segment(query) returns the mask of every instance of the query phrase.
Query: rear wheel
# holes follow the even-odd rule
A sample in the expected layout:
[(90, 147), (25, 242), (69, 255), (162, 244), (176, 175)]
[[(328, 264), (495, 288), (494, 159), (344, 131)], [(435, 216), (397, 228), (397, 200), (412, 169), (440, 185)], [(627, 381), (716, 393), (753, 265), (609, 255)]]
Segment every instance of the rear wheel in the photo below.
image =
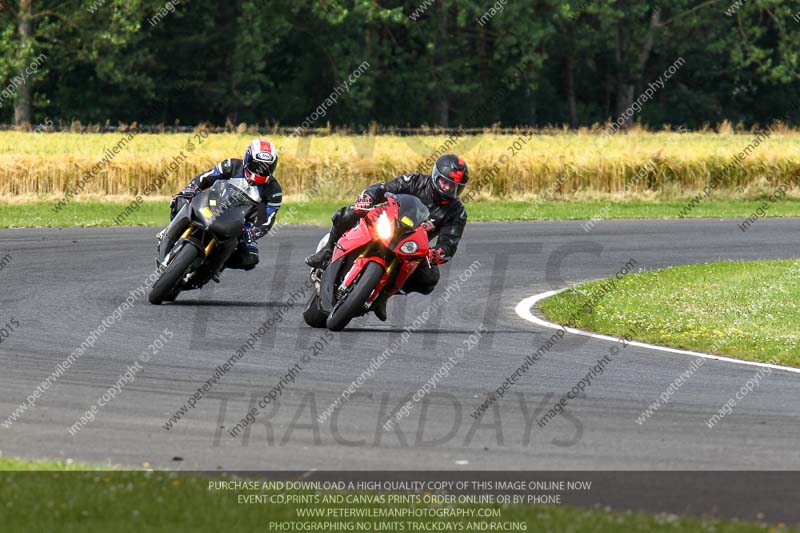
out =
[(384, 272), (383, 266), (375, 262), (370, 262), (364, 269), (359, 279), (355, 281), (352, 290), (344, 298), (344, 300), (337, 304), (332, 310), (326, 322), (327, 328), (332, 331), (340, 331), (346, 327), (351, 319), (361, 314), (365, 303), (378, 284)]
[(151, 304), (155, 305), (159, 305), (164, 301), (174, 301), (178, 294), (177, 286), (181, 279), (192, 264), (200, 255), (201, 251), (191, 244), (185, 244), (168, 266), (162, 275), (154, 284), (148, 297)]

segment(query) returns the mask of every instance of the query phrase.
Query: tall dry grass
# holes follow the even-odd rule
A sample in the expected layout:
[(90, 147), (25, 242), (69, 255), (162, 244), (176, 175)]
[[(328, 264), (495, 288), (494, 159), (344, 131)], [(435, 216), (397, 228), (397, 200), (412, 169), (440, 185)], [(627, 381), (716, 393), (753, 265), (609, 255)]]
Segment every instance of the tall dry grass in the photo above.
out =
[[(726, 169), (733, 155), (745, 148), (755, 136), (753, 132), (699, 133), (650, 132), (638, 131), (607, 137), (585, 130), (574, 133), (548, 132), (522, 136), (521, 150), (508, 149), (521, 136), (490, 134), (458, 138), (448, 151), (462, 155), (470, 166), (473, 184), (480, 197), (526, 198), (543, 192), (564, 173), (567, 177), (554, 197), (561, 198), (620, 195), (639, 170), (651, 164), (655, 168), (626, 193), (631, 196), (681, 197), (702, 189), (712, 177), (719, 181), (718, 193), (764, 192), (785, 181), (800, 180), (800, 132), (775, 127), (770, 138), (761, 144), (740, 166)], [(273, 136), (281, 154), (278, 177), (287, 195), (337, 199), (350, 198), (365, 185), (428, 167), (423, 162), (447, 140), (447, 136), (337, 135), (306, 137)], [(252, 136), (241, 134), (210, 134), (201, 144), (196, 134), (139, 134), (87, 183), (83, 195), (131, 195), (143, 190), (183, 152), (187, 157), (169, 176), (157, 194), (169, 194), (182, 188), (190, 178), (228, 157), (239, 157)], [(103, 150), (116, 144), (123, 134), (37, 133), (1, 132), (0, 137), (0, 192), (4, 197), (61, 194), (73, 188), (86, 173), (103, 158)], [(192, 153), (185, 148), (190, 140), (196, 148)], [(497, 164), (500, 172), (489, 171)]]

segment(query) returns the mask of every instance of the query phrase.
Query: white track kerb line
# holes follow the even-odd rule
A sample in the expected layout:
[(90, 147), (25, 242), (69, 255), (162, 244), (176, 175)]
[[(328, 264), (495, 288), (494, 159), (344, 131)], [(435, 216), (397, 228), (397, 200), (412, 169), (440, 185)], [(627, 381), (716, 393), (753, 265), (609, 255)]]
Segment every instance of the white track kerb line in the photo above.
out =
[[(800, 374), (800, 368), (796, 368), (758, 362), (742, 360), (699, 352), (661, 346), (635, 341), (629, 341), (627, 345), (648, 349), (709, 359), (743, 365), (770, 368)], [(561, 330), (562, 326), (535, 316), (532, 311), (533, 307), (540, 301), (560, 293), (569, 288), (556, 289), (532, 296), (519, 302), (515, 308), (516, 314), (523, 319), (540, 326), (548, 328)], [(569, 333), (614, 342), (619, 342), (620, 338), (590, 332), (569, 327), (562, 327)]]

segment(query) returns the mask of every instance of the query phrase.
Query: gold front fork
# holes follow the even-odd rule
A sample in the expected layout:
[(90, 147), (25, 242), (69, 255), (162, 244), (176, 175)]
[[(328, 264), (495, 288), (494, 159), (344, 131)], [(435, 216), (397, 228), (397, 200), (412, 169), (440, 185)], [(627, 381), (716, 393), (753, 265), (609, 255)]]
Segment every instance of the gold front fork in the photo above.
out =
[(392, 273), (399, 263), (399, 259), (395, 256), (392, 261), (388, 266), (386, 271), (386, 275), (390, 278)]
[[(190, 237), (194, 233), (196, 229), (194, 226), (189, 226), (184, 232), (179, 239), (184, 239)], [(208, 257), (214, 249), (216, 241), (212, 239), (206, 246), (204, 250), (205, 252), (205, 256)]]

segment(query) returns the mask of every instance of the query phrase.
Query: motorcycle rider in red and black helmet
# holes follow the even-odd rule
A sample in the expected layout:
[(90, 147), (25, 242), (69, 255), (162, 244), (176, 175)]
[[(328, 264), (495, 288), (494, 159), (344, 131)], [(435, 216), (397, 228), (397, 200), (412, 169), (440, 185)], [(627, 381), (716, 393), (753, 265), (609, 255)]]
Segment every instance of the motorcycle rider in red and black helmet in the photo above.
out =
[[(255, 139), (247, 147), (243, 159), (229, 158), (219, 163), (209, 170), (197, 176), (178, 194), (174, 196), (170, 207), (173, 218), (185, 202), (189, 201), (201, 191), (211, 187), (218, 179), (237, 181), (240, 188), (247, 191), (250, 198), (258, 198), (258, 206), (254, 214), (250, 216), (240, 238), (237, 248), (226, 263), (224, 267), (248, 271), (254, 269), (258, 261), (258, 248), (255, 241), (265, 236), (270, 230), (274, 223), (282, 202), (282, 188), (273, 175), (278, 163), (278, 150), (270, 140)], [(218, 282), (218, 274), (213, 278)]]
[[(450, 260), (456, 252), (467, 221), (467, 212), (459, 197), (469, 181), (467, 164), (457, 155), (445, 155), (437, 159), (430, 175), (413, 173), (405, 174), (385, 183), (381, 182), (365, 189), (358, 197), (354, 205), (340, 208), (332, 216), (332, 226), (326, 246), (316, 253), (306, 258), (306, 263), (313, 268), (325, 268), (330, 261), (334, 246), (344, 232), (355, 226), (370, 207), (385, 201), (385, 193), (408, 194), (418, 197), (429, 209), (433, 228), (429, 232), (429, 238), (438, 237), (436, 244), (431, 247), (427, 264), (421, 263), (403, 287), (403, 291), (430, 294), (438, 283), (440, 276), (438, 266)], [(371, 307), (381, 322), (386, 320), (386, 299), (382, 297)]]

